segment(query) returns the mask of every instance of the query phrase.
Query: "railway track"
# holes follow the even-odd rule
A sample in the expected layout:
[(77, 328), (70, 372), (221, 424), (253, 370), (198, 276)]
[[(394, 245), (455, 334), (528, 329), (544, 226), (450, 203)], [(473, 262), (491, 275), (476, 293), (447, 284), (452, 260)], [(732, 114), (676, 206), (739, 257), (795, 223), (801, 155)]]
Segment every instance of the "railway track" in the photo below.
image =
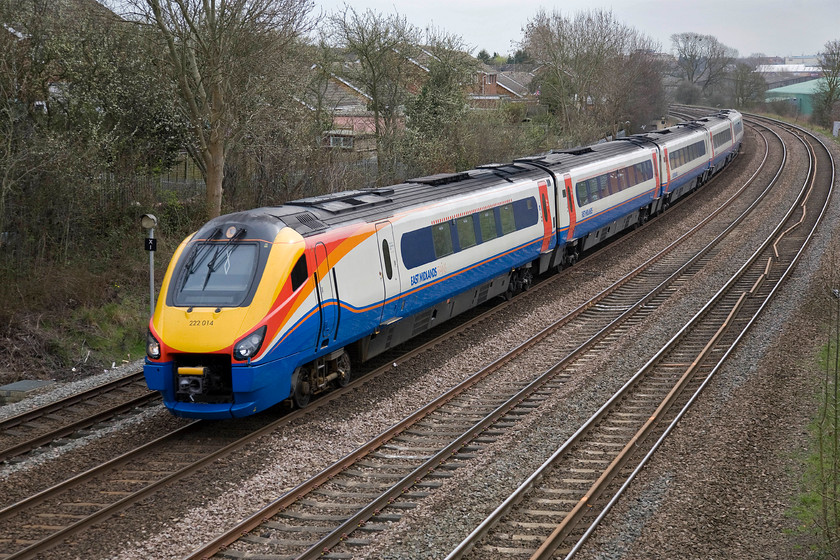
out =
[(0, 421), (0, 462), (4, 462), (45, 445), (54, 443), (85, 429), (118, 416), (159, 401), (159, 394), (147, 390), (142, 372), (136, 372), (127, 376), (52, 403)]
[[(567, 381), (576, 362), (585, 361), (640, 322), (680, 286), (713, 258), (715, 247), (750, 213), (749, 208), (712, 242), (690, 255), (676, 255), (686, 240), (712, 220), (714, 215), (633, 273), (574, 312), (562, 318), (506, 356), (475, 374), (474, 376), (310, 480), (302, 484), (190, 556), (203, 559), (214, 554), (234, 558), (258, 557), (316, 558), (329, 549), (340, 557), (353, 554), (345, 548), (367, 544), (366, 532), (384, 530), (387, 524), (400, 518), (400, 511), (412, 508), (451, 475), (451, 471), (475, 456), (484, 447), (517, 427), (518, 422)], [(543, 357), (538, 376), (516, 360), (525, 352)], [(560, 329), (574, 322), (574, 328), (560, 333)]]
[(834, 165), (830, 152), (814, 137), (806, 142), (803, 134), (802, 141), (810, 153), (811, 167), (797, 202), (762, 245), (703, 309), (694, 316), (659, 352), (448, 556), (447, 560), (463, 558), (571, 558), (620, 496), (623, 491), (694, 401), (764, 308), (771, 302), (779, 287), (792, 271), (825, 211), (834, 183)]

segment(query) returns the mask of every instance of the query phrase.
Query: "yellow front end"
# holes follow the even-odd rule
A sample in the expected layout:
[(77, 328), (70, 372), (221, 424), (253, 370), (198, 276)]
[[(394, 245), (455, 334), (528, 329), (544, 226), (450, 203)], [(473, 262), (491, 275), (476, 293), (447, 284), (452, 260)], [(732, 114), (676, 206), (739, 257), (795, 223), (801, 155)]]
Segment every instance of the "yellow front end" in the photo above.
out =
[[(156, 309), (150, 324), (150, 337), (159, 343), (159, 357), (148, 357), (145, 370), (149, 388), (162, 391), (166, 405), (176, 414), (191, 417), (218, 418), (254, 413), (265, 396), (260, 394), (262, 388), (270, 384), (272, 375), (270, 361), (280, 356), (265, 358), (271, 351), (269, 344), (291, 314), (294, 301), (290, 277), (293, 269), (306, 250), (303, 236), (289, 228), (282, 228), (271, 242), (244, 236), (240, 239), (198, 239), (194, 236), (184, 241), (175, 253), (165, 276)], [(238, 290), (225, 290), (226, 282)], [(214, 301), (214, 292), (219, 294), (218, 301)]]

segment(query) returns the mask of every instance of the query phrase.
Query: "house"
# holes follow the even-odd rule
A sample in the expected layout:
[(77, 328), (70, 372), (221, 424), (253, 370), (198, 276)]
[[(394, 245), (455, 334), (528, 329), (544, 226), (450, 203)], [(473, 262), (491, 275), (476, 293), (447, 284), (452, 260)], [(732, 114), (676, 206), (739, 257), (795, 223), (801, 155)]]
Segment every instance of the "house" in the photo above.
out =
[(469, 93), (471, 105), (476, 108), (496, 108), (502, 103), (513, 102), (536, 103), (537, 97), (528, 89), (535, 76), (534, 72), (529, 72), (515, 69), (507, 71), (497, 69), (481, 62), (475, 78), (474, 83)]
[[(313, 84), (305, 98), (299, 101), (309, 110), (322, 112), (331, 122), (330, 128), (324, 133), (322, 144), (324, 148), (361, 152), (372, 152), (376, 150), (376, 129), (374, 115), (370, 108), (372, 99), (360, 85), (353, 83), (339, 71), (340, 66), (353, 65), (357, 61), (346, 59), (338, 63), (336, 68), (328, 70), (317, 64), (312, 66)], [(471, 83), (466, 83), (465, 87), (471, 108), (494, 109), (505, 103), (537, 103), (537, 97), (528, 89), (535, 76), (533, 72), (523, 71), (521, 66), (513, 66), (510, 70), (502, 71), (480, 62)], [(415, 67), (417, 84), (407, 86), (411, 93), (419, 93), (425, 75), (429, 73), (435, 55), (429, 50), (421, 47), (413, 56), (406, 59)]]
[[(331, 117), (332, 127), (323, 134), (322, 144), (323, 148), (350, 150), (358, 152), (367, 152), (376, 150), (375, 131), (375, 123), (373, 113), (368, 109), (371, 99), (362, 89), (330, 71), (310, 92), (309, 96), (302, 103), (311, 111), (322, 111)], [(316, 66), (312, 66), (312, 71), (317, 71)]]

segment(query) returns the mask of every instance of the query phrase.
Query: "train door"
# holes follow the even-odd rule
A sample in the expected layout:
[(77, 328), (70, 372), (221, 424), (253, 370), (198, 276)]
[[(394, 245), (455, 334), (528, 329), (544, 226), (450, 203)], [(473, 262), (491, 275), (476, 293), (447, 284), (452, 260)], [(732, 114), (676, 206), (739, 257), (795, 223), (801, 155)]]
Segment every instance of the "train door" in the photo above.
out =
[(549, 250), (553, 234), (553, 224), (551, 214), (550, 198), (549, 198), (547, 182), (543, 180), (538, 182), (539, 193), (540, 197), (540, 202), (542, 209), (542, 217), (544, 228), (544, 233), (543, 242), (541, 248), (541, 252), (543, 253)]
[(383, 284), (383, 303), (380, 324), (387, 324), (400, 318), (400, 282), (396, 246), (394, 242), (393, 230), (391, 222), (385, 221), (376, 224), (376, 233), (380, 264), (380, 274)]
[(715, 148), (713, 134), (711, 130), (709, 130), (708, 139), (710, 157), (709, 162), (711, 171), (715, 171), (714, 170)]
[(576, 203), (575, 198), (576, 194), (574, 190), (573, 182), (571, 177), (568, 173), (564, 175), (564, 183), (565, 189), (568, 195), (568, 209), (569, 223), (568, 232), (566, 237), (567, 241), (571, 241), (575, 239), (574, 235), (574, 231), (576, 223)]
[[(653, 167), (655, 183), (655, 188), (653, 198), (655, 200), (661, 198), (664, 194), (664, 189), (665, 187), (662, 174), (664, 174), (664, 163), (662, 169), (660, 169), (660, 152), (658, 148), (651, 151), (651, 158)], [(652, 212), (658, 211), (656, 207), (652, 207)]]
[(315, 272), (320, 320), (319, 333), (317, 341), (317, 348), (325, 348), (334, 335), (338, 317), (338, 303), (336, 299), (336, 289), (326, 247), (320, 241), (315, 247), (316, 272)]

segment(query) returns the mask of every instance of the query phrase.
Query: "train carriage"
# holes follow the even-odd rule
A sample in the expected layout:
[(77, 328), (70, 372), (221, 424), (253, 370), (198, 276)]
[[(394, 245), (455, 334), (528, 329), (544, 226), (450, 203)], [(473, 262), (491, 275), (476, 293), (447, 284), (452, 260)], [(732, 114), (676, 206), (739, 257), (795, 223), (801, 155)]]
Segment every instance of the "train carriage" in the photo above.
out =
[(676, 126), (638, 136), (657, 146), (660, 161), (659, 166), (661, 193), (664, 208), (705, 182), (711, 175), (711, 141), (706, 128), (697, 123), (683, 123)]
[(303, 407), (317, 390), (349, 381), (349, 357), (365, 360), (492, 297), (525, 288), (530, 281), (530, 263), (554, 248), (556, 241), (551, 177), (543, 171), (529, 166), (508, 165), (424, 178), (385, 189), (352, 192), (300, 200), (278, 208), (265, 208), (215, 218), (178, 249), (164, 281), (164, 292), (150, 325), (150, 354), (145, 370), (149, 387), (162, 392), (166, 406), (178, 416), (222, 418), (252, 414), (290, 397)]
[(575, 150), (553, 152), (541, 157), (517, 160), (539, 166), (549, 171), (560, 185), (556, 193), (559, 207), (564, 207), (565, 216), (558, 215), (558, 246), (562, 248), (552, 259), (551, 265), (556, 266), (574, 262), (578, 255), (619, 232), (647, 218), (659, 197), (659, 183), (656, 176), (657, 158), (655, 149), (628, 142), (609, 142)]
[(712, 173), (717, 173), (734, 158), (738, 151), (743, 137), (743, 128), (741, 115), (736, 111), (723, 111), (717, 114), (693, 121), (703, 124), (708, 131), (711, 144), (710, 158)]

